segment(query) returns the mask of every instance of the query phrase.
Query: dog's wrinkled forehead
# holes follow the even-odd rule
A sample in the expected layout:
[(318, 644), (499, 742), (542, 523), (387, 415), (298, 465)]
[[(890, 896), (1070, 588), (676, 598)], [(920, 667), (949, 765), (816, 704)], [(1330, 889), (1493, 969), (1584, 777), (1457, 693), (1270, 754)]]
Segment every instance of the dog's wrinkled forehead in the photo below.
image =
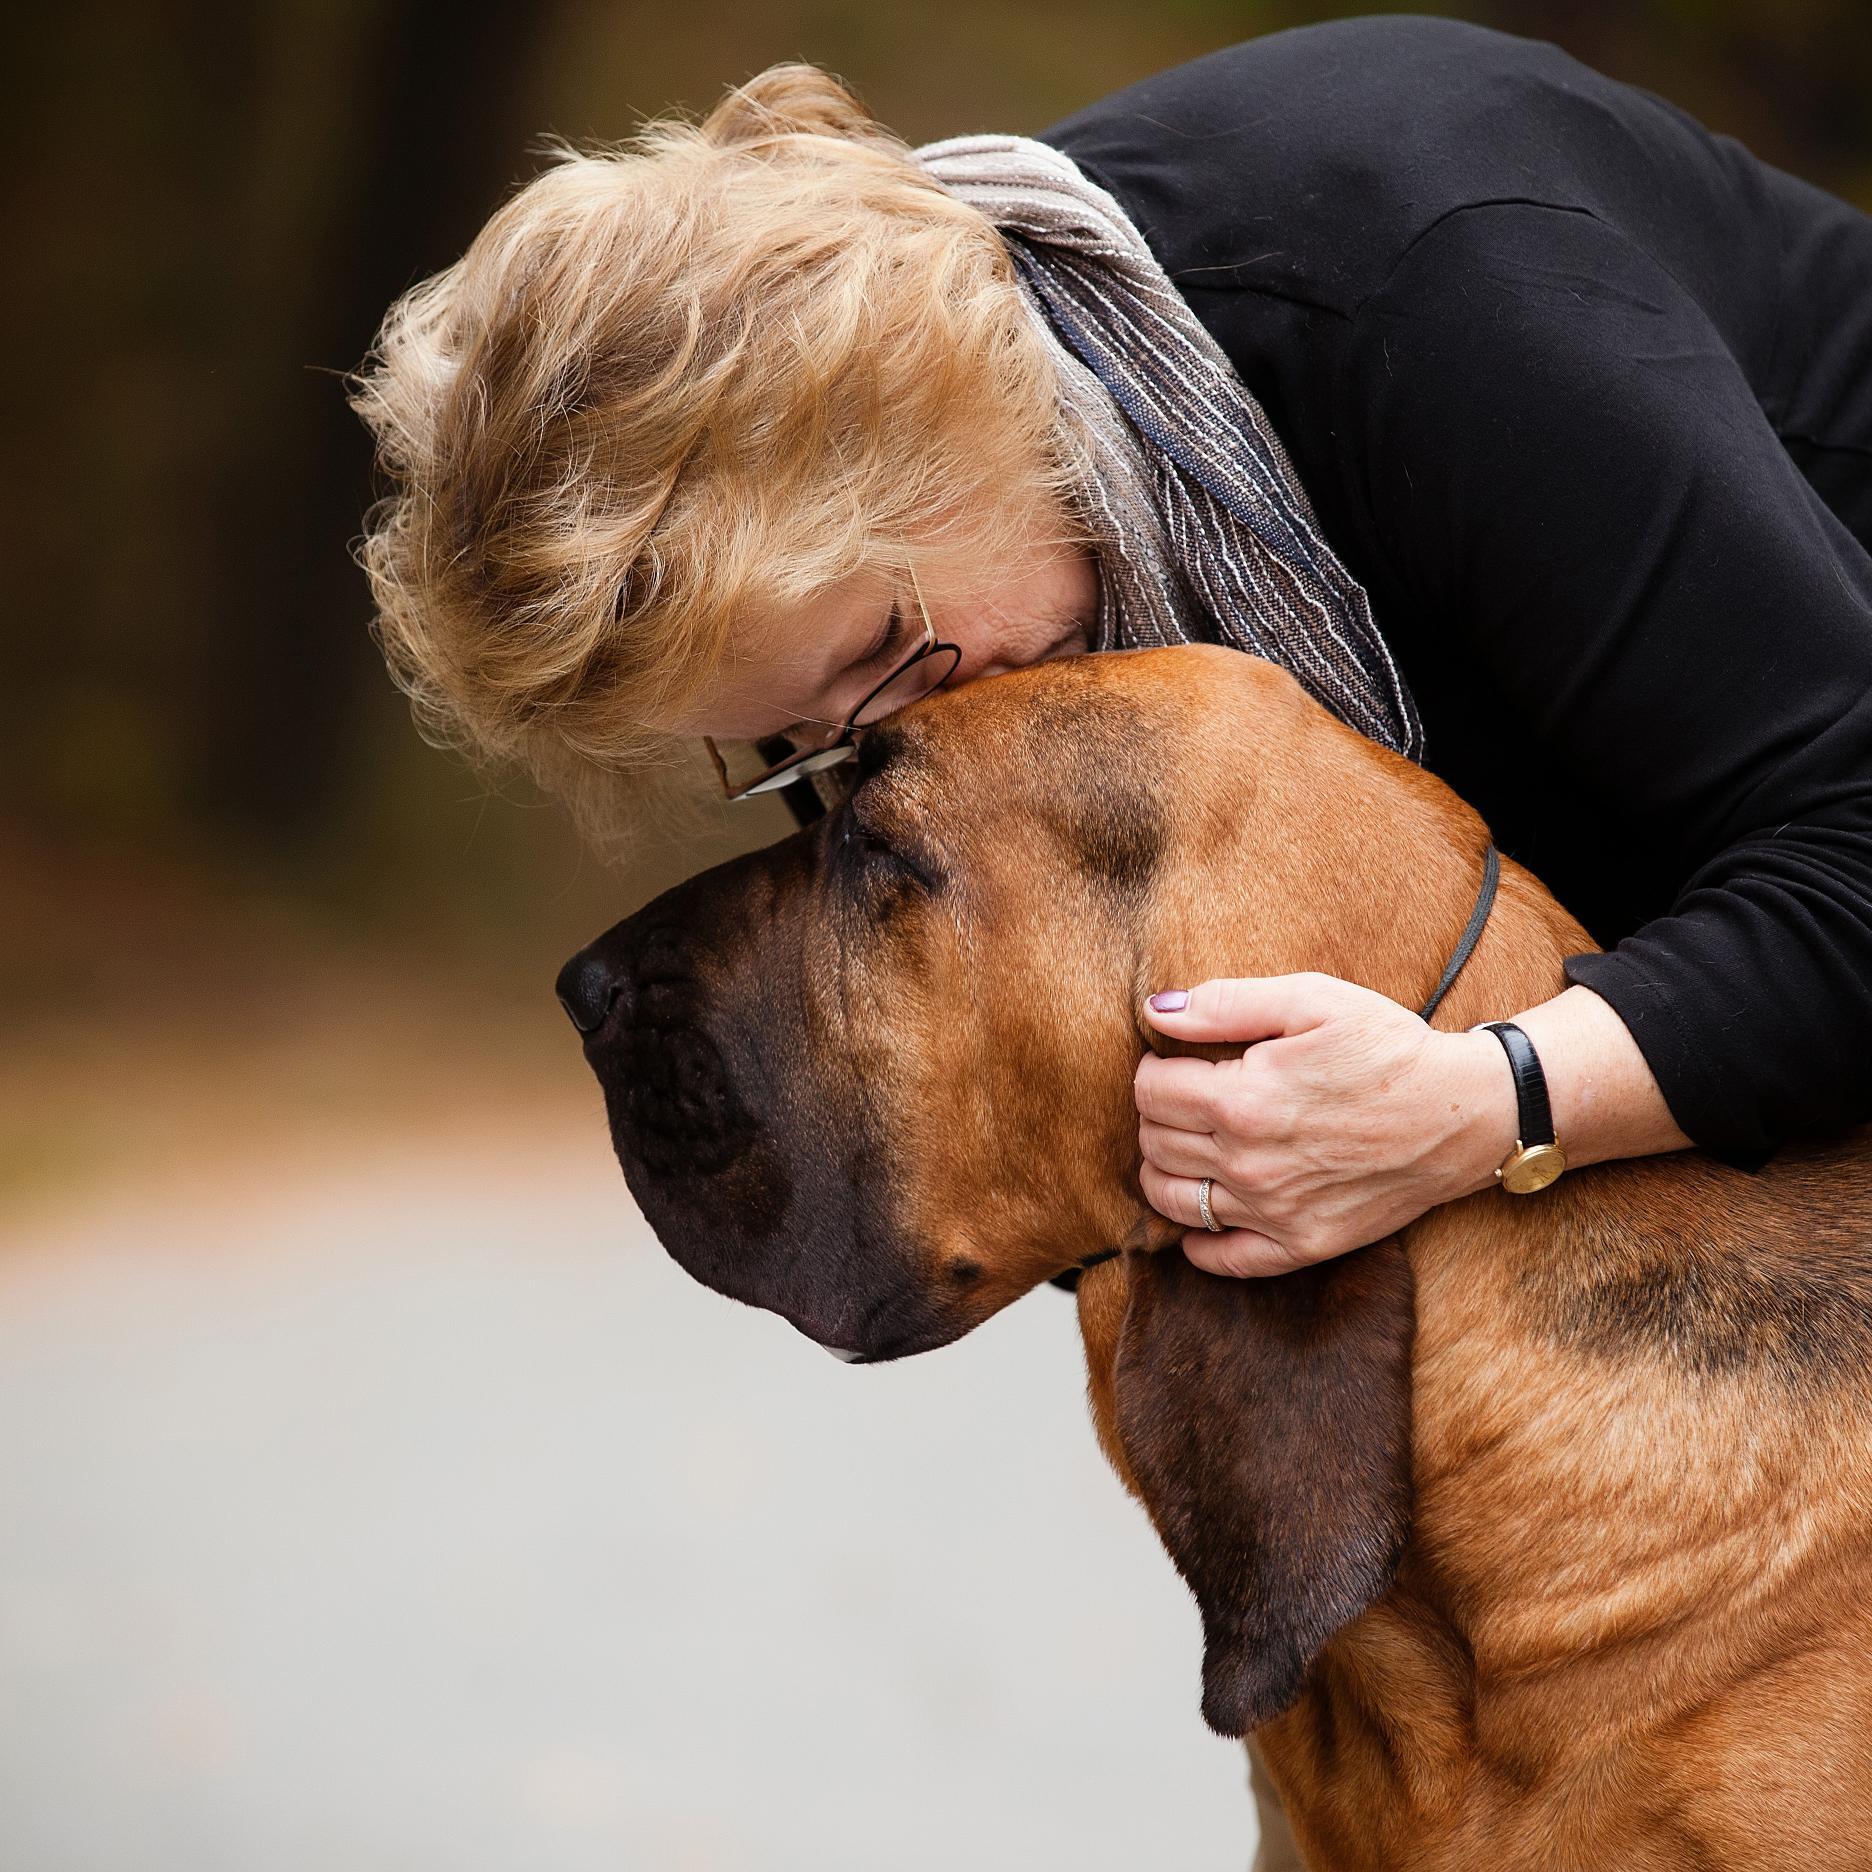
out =
[[(1106, 680), (1094, 680), (1089, 657), (1084, 674), (1053, 664), (939, 696), (865, 736), (852, 778), (861, 828), (939, 842), (977, 863), (992, 856), (1018, 856), (1133, 896), (1146, 892), (1168, 841), (1162, 750), (1165, 737), (1146, 701)], [(1026, 842), (1010, 850), (1010, 833)]]

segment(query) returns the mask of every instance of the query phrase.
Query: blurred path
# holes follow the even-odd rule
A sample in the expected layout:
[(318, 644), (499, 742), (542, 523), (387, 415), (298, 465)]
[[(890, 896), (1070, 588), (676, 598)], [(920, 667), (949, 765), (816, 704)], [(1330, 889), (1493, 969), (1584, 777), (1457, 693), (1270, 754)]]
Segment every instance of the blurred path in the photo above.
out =
[(596, 1096), (568, 1048), (555, 1094), (344, 1139), (226, 1155), (209, 1136), (178, 1168), (0, 1218), (0, 1864), (10, 1872), (682, 1872), (912, 1872), (1242, 1868), (1253, 1836), (1239, 1753), (1199, 1724), (1197, 1616), (1148, 1528), (1094, 1450), (1070, 1302), (1044, 1290), (954, 1349), (882, 1370), (844, 1368), (778, 1322), (695, 1288), (648, 1239), (605, 1147)]

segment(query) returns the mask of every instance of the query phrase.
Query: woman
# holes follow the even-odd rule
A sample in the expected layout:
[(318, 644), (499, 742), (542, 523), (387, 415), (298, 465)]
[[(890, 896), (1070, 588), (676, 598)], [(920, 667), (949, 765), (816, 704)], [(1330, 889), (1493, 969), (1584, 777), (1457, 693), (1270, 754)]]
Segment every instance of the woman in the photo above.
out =
[[(1447, 778), (1610, 950), (1568, 960), (1565, 992), (1512, 1018), (1534, 1043), (1570, 1164), (1699, 1145), (1750, 1163), (1788, 1137), (1872, 1118), (1872, 221), (1547, 46), (1430, 19), (1379, 19), (1275, 34), (1146, 81), (1044, 133), (906, 151), (823, 73), (784, 66), (732, 94), (703, 127), (655, 126), (633, 154), (565, 158), (497, 213), (463, 260), (394, 307), (356, 395), (395, 486), (365, 542), (387, 653), (431, 724), (482, 752), (521, 756), (596, 823), (618, 779), (688, 737), (827, 733), (914, 643), (913, 573), (966, 681), (1054, 654), (1203, 633), (1282, 656), (1325, 702)], [(1157, 1021), (1179, 1037), (1267, 1041), (1227, 1068), (1145, 1060), (1138, 1082), (1146, 1192), (1213, 1272), (1261, 1274), (1350, 1249), (1494, 1179), (1517, 1125), (1508, 1057), (1489, 1033), (1446, 1035), (1356, 986), (1306, 976), (1164, 987)], [(1224, 470), (1247, 488), (1246, 522), (1211, 502), (1192, 548), (1188, 468), (1151, 444), (1217, 420), (1250, 448)], [(1127, 343), (1172, 299), (1201, 385), (1192, 409), (1148, 381), (1118, 416)], [(1261, 542), (1255, 500), (1293, 528), (1284, 553)]]
[[(1532, 1040), (1570, 1164), (1700, 1146), (1749, 1164), (1788, 1139), (1872, 1119), (1872, 223), (1641, 92), (1601, 79), (1552, 48), (1445, 21), (1383, 18), (1276, 34), (1146, 81), (1028, 140), (971, 138), (912, 154), (811, 67), (779, 67), (730, 96), (702, 126), (657, 125), (628, 153), (564, 158), (496, 213), (463, 260), (395, 306), (356, 393), (393, 484), (365, 543), (387, 654), (432, 727), (484, 753), (522, 758), (599, 825), (620, 782), (697, 736), (820, 746), (861, 710), (1054, 655), (1202, 635), (1281, 658), (1328, 707), (1438, 772), (1608, 947), (1567, 961), (1564, 992), (1507, 1016)], [(1169, 1035), (1260, 1043), (1230, 1065), (1145, 1059), (1137, 1080), (1145, 1191), (1205, 1269), (1254, 1276), (1349, 1250), (1493, 1180), (1518, 1139), (1516, 1085), (1495, 1034), (1446, 1034), (1360, 986), (1307, 975), (1161, 987), (1152, 1018)]]

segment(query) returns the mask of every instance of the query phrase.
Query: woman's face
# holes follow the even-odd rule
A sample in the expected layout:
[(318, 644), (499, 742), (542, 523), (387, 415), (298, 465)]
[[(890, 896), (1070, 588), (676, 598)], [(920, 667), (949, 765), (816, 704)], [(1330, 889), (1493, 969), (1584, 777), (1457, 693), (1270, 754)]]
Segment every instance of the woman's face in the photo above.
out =
[[(681, 731), (745, 742), (784, 732), (803, 745), (826, 738), (919, 643), (923, 631), (914, 592), (872, 575), (858, 575), (795, 612), (764, 617), (737, 644)], [(1097, 607), (1097, 579), (1092, 554), (1083, 547), (1047, 544), (980, 577), (954, 578), (945, 586), (922, 578), (922, 594), (935, 635), (962, 651), (951, 685), (1089, 649)]]

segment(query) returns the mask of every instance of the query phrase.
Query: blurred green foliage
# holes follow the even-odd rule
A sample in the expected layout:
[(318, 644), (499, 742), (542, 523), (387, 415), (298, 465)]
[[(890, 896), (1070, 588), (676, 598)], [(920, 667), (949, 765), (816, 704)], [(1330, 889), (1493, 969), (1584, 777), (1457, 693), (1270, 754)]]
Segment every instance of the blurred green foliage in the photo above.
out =
[[(981, 128), (1033, 129), (1138, 76), (1244, 37), (1353, 10), (1290, 0), (1036, 0), (907, 5), (855, 0), (704, 1), (680, 8), (600, 0), (517, 6), (484, 0), (253, 0), (243, 5), (103, 3), (42, 11), (9, 29), (10, 352), (4, 473), (7, 680), (0, 687), (0, 831), (41, 853), (164, 855), (324, 903), (335, 915), (442, 917), (467, 941), (493, 940), (557, 897), (622, 906), (699, 855), (664, 851), (629, 878), (605, 880), (577, 856), (558, 815), (517, 786), (497, 792), (418, 741), (367, 637), (368, 595), (347, 551), (370, 491), (364, 434), (343, 404), (340, 374), (361, 358), (383, 306), (408, 282), (452, 258), (503, 194), (532, 171), (538, 132), (615, 139), (649, 113), (707, 106), (725, 85), (787, 56), (828, 64), (912, 140)], [(1872, 26), (1862, 0), (1481, 0), (1454, 13), (1556, 41), (1603, 70), (1662, 92), (1772, 160), (1872, 206)], [(780, 819), (721, 823), (720, 838), (772, 835)]]

